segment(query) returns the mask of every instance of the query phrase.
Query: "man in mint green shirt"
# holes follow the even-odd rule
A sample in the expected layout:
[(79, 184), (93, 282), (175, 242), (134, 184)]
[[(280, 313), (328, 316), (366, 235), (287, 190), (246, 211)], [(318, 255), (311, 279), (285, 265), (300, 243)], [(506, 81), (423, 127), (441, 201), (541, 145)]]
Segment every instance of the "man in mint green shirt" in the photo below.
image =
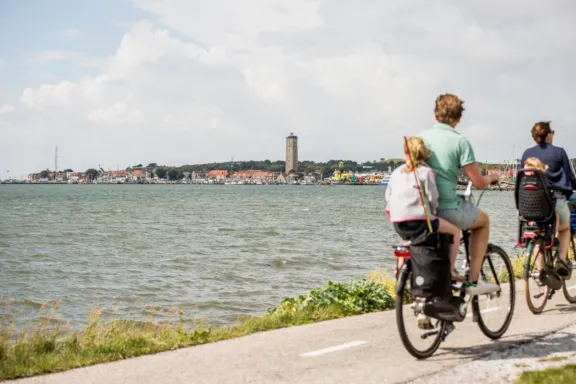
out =
[(436, 181), (439, 194), (437, 215), (453, 224), (462, 230), (471, 229), (470, 250), (471, 261), (470, 268), (470, 280), (467, 284), (466, 289), (468, 294), (475, 295), (497, 291), (499, 286), (483, 281), (478, 281), (479, 273), (486, 251), (489, 238), (489, 217), (474, 204), (457, 196), (456, 189), (460, 169), (464, 170), (474, 186), (479, 189), (484, 189), (499, 180), (498, 175), (482, 176), (479, 165), (476, 161), (472, 147), (469, 141), (455, 130), (456, 125), (460, 122), (464, 109), (462, 100), (451, 94), (439, 95), (436, 100), (435, 113), (437, 124), (419, 135), (432, 155), (427, 161), (428, 165), (437, 172)]

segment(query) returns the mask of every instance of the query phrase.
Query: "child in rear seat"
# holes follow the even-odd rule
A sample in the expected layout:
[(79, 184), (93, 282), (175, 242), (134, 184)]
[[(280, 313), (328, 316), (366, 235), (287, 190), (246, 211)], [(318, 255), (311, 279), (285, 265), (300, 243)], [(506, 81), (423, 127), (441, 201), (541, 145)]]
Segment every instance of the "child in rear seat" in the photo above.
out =
[[(429, 230), (426, 218), (425, 208), (423, 207), (417, 183), (415, 179), (410, 157), (411, 152), (413, 156), (414, 164), (424, 197), (430, 209), (432, 230), (452, 234), (454, 238), (450, 250), (450, 255), (452, 279), (459, 282), (465, 282), (464, 278), (455, 271), (455, 264), (460, 242), (460, 231), (457, 227), (445, 220), (435, 216), (437, 205), (438, 193), (435, 173), (425, 162), (431, 155), (420, 137), (410, 137), (404, 147), (406, 163), (395, 170), (391, 176), (385, 194), (385, 198), (387, 202), (386, 212), (393, 225), (395, 230), (403, 239), (408, 240), (425, 231)], [(398, 269), (402, 264), (402, 259), (398, 259)]]
[(542, 163), (540, 159), (534, 157), (530, 157), (525, 160), (524, 164), (524, 168), (527, 168), (536, 169), (544, 173), (545, 174), (548, 168), (548, 166)]

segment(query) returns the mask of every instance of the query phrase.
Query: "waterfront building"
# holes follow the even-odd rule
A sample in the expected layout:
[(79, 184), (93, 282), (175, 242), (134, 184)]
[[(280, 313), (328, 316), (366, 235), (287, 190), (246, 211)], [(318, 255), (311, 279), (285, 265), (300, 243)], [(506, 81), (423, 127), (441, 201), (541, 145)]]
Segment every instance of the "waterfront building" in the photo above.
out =
[(213, 170), (208, 172), (207, 177), (209, 179), (224, 180), (226, 179), (228, 175), (228, 171), (226, 170)]

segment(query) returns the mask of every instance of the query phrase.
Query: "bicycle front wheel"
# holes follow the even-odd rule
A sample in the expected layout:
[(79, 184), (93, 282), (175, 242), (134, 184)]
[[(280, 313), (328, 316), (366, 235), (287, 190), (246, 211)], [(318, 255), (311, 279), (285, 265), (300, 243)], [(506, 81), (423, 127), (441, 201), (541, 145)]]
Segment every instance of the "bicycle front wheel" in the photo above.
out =
[(417, 323), (417, 317), (412, 307), (413, 299), (410, 294), (411, 272), (409, 266), (398, 274), (398, 286), (396, 300), (396, 317), (399, 334), (403, 344), (407, 351), (413, 356), (419, 359), (423, 359), (432, 356), (439, 347), (446, 329), (446, 322), (433, 319), (429, 319), (433, 328), (429, 330), (423, 330), (418, 328)]
[(489, 282), (500, 286), (500, 290), (494, 293), (479, 295), (474, 298), (472, 304), (473, 313), (482, 332), (488, 337), (492, 339), (498, 339), (506, 332), (512, 319), (515, 305), (515, 280), (513, 268), (510, 259), (503, 249), (490, 243), (484, 258), (480, 275), (484, 279)]
[(572, 304), (576, 304), (576, 277), (573, 272), (574, 267), (575, 265), (574, 261), (576, 257), (576, 249), (573, 238), (571, 238), (569, 252), (567, 258), (567, 264), (572, 268), (571, 274), (571, 278), (568, 280), (564, 280), (562, 288), (564, 296), (567, 301)]

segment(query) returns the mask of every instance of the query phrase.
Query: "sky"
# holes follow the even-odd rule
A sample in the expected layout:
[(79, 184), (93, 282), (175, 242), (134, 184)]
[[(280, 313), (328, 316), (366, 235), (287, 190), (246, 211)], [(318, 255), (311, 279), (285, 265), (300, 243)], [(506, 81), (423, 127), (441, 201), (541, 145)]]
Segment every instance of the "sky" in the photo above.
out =
[(402, 156), (402, 136), (416, 134), (434, 125), (434, 99), (441, 93), (455, 93), (465, 101), (466, 110), (458, 130), (470, 140), (479, 161), (505, 161), (533, 144), (529, 132), (535, 121), (550, 120), (557, 140), (575, 158), (576, 122), (576, 34), (571, 24), (576, 18), (576, 2), (569, 0), (437, 0), (282, 0), (81, 0), (0, 1), (0, 177), (19, 177), (54, 166), (54, 147), (58, 145), (59, 167), (82, 171), (99, 165), (106, 169), (151, 163), (174, 165), (240, 160), (284, 160), (285, 137), (292, 132), (298, 136), (300, 160), (352, 159), (360, 162)]

